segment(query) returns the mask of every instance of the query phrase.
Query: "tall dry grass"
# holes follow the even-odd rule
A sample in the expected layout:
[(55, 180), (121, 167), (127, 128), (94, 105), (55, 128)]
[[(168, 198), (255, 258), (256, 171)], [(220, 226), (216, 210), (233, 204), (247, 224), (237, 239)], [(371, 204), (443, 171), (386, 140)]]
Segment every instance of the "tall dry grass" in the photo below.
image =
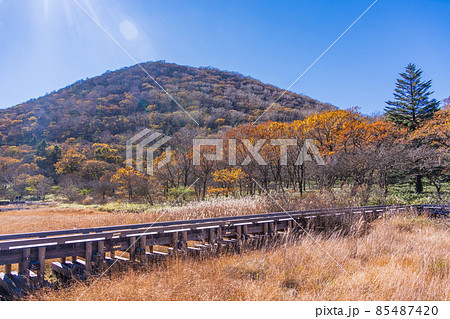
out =
[(84, 300), (373, 300), (450, 300), (450, 244), (449, 227), (441, 220), (433, 220), (418, 216), (405, 215), (375, 221), (365, 235), (356, 234), (344, 237), (315, 234), (312, 238), (306, 237), (296, 243), (289, 243), (263, 251), (249, 251), (239, 255), (228, 255), (202, 260), (174, 260), (153, 270), (116, 273), (109, 278), (104, 277), (90, 285), (79, 283), (61, 291), (45, 290), (29, 298), (33, 300)]
[(356, 196), (351, 196), (348, 190), (332, 190), (320, 192), (307, 193), (302, 196), (298, 194), (273, 194), (269, 197), (258, 196), (239, 198), (212, 198), (199, 202), (195, 201), (186, 203), (181, 206), (153, 206), (142, 204), (112, 203), (105, 205), (77, 205), (46, 207), (37, 207), (29, 210), (0, 212), (0, 217), (2, 221), (0, 225), (0, 234), (54, 230), (141, 223), (147, 223), (157, 221), (182, 220), (265, 213), (286, 210), (303, 210), (319, 208), (356, 206), (365, 204)]
[(158, 221), (198, 219), (212, 217), (265, 213), (268, 211), (266, 198), (260, 197), (249, 197), (238, 199), (228, 198), (210, 199), (206, 201), (198, 202), (191, 202), (181, 206), (164, 206), (160, 207), (144, 206), (140, 206), (141, 211), (135, 214), (131, 203), (131, 208), (126, 205), (119, 205), (110, 211), (101, 211), (97, 209), (85, 208), (81, 206), (71, 207), (40, 207), (27, 210), (10, 211), (0, 212), (0, 219), (3, 221), (0, 224), (0, 234), (43, 231), (65, 229), (69, 229), (126, 224), (143, 223), (147, 223)]

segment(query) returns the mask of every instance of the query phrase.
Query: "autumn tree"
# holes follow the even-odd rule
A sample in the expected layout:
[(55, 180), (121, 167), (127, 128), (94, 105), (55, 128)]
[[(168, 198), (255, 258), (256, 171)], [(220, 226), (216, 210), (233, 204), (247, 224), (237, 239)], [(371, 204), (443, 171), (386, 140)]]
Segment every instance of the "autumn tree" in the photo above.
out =
[(450, 105), (436, 112), (434, 117), (424, 123), (422, 127), (415, 131), (411, 138), (411, 142), (414, 143), (416, 150), (414, 152), (416, 160), (420, 165), (422, 171), (436, 189), (438, 197), (440, 197), (443, 183), (450, 180)]
[(128, 166), (124, 168), (119, 168), (116, 173), (112, 176), (111, 181), (116, 183), (120, 185), (120, 189), (126, 193), (129, 200), (131, 200), (135, 194), (137, 186), (136, 180), (144, 177), (143, 173), (138, 171), (131, 167)]
[(96, 181), (100, 180), (103, 175), (107, 172), (111, 170), (113, 170), (113, 165), (107, 163), (103, 161), (95, 160), (87, 160), (87, 161), (83, 163), (80, 170), (81, 172), (81, 176), (85, 179), (89, 181)]
[(96, 194), (97, 194), (101, 196), (101, 200), (103, 201), (105, 200), (107, 196), (112, 196), (114, 193), (117, 187), (116, 183), (115, 183), (111, 181), (112, 177), (112, 173), (108, 172), (102, 176), (99, 180), (95, 182), (95, 185), (93, 189), (95, 195)]
[(118, 150), (114, 148), (107, 144), (101, 143), (96, 143), (92, 145), (92, 147), (94, 151), (94, 155), (96, 160), (102, 161), (113, 164), (117, 164), (121, 163), (122, 159), (121, 157), (117, 155)]
[(152, 176), (149, 176), (131, 167), (128, 166), (123, 168), (119, 168), (116, 173), (112, 176), (111, 181), (118, 184), (120, 188), (126, 195), (129, 200), (133, 199), (136, 196), (144, 196), (151, 204), (153, 201), (152, 195), (156, 189), (155, 180)]
[[(267, 141), (265, 128), (272, 122), (267, 122), (256, 125), (246, 124), (248, 125), (242, 125), (232, 129), (225, 134), (225, 148), (228, 159), (232, 158), (231, 165), (238, 165), (248, 178), (248, 190), (250, 194), (254, 194), (255, 190), (262, 191), (255, 183), (259, 183), (266, 191), (269, 189), (269, 185), (272, 179), (271, 176), (271, 170), (264, 159), (262, 157), (264, 153), (265, 145)], [(258, 153), (261, 158), (255, 159), (254, 156), (258, 156)]]
[(82, 167), (84, 162), (87, 160), (86, 156), (80, 153), (74, 149), (69, 149), (57, 163), (55, 164), (56, 172), (60, 174), (71, 174), (80, 171)]
[(28, 185), (27, 189), (30, 194), (31, 195), (36, 197), (44, 201), (46, 197), (50, 192), (53, 185), (53, 182), (51, 178), (46, 177), (42, 175), (33, 175), (35, 176), (30, 176), (26, 181), (27, 185)]
[(0, 156), (0, 183), (6, 186), (8, 184), (12, 183), (14, 179), (17, 174), (16, 173), (17, 168), (20, 166), (20, 160), (9, 157), (4, 157)]
[(193, 163), (193, 173), (195, 177), (200, 181), (194, 185), (198, 198), (201, 198), (203, 201), (206, 197), (208, 185), (210, 181), (217, 164), (217, 160), (209, 160), (205, 154), (213, 154), (217, 151), (214, 146), (208, 145), (203, 145), (200, 150), (199, 163)]
[(450, 107), (450, 97), (447, 98), (442, 101), (444, 108), (446, 107)]
[(414, 132), (412, 136), (413, 139), (416, 139), (433, 146), (441, 147), (443, 150), (450, 151), (450, 105), (435, 113), (434, 117), (424, 123), (423, 127)]
[(81, 196), (82, 183), (78, 175), (74, 174), (68, 174), (63, 176), (58, 180), (58, 185), (55, 190), (60, 195), (66, 198), (69, 202), (73, 202), (79, 200)]
[(245, 175), (241, 168), (235, 168), (231, 167), (224, 169), (220, 170), (216, 170), (213, 174), (214, 178), (214, 182), (219, 183), (219, 188), (214, 188), (209, 190), (209, 192), (216, 192), (217, 194), (224, 193), (227, 198), (230, 193), (234, 192), (239, 181), (243, 179)]
[(37, 150), (34, 159), (34, 163), (38, 165), (44, 175), (50, 176), (54, 175), (55, 171), (55, 164), (60, 160), (62, 151), (58, 145), (52, 145), (48, 146), (44, 139), (37, 147)]

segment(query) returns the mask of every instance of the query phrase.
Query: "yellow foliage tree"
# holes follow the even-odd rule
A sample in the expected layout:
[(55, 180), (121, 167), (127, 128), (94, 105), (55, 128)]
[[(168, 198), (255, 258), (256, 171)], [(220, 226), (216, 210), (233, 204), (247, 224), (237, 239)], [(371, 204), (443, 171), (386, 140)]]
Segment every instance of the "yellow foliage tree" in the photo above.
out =
[(235, 191), (237, 185), (236, 184), (245, 177), (245, 173), (239, 168), (228, 168), (226, 169), (218, 170), (213, 173), (215, 183), (216, 182), (223, 186), (219, 188), (215, 188), (216, 193), (218, 189), (220, 192), (224, 192), (228, 198), (229, 194)]
[(128, 199), (132, 199), (136, 194), (144, 196), (151, 202), (153, 201), (151, 196), (152, 190), (156, 189), (156, 185), (151, 184), (154, 182), (154, 178), (143, 173), (129, 166), (123, 168), (119, 168), (116, 173), (112, 176), (111, 181), (120, 185), (120, 189), (127, 195)]
[(435, 113), (435, 116), (426, 122), (424, 124), (421, 128), (414, 132), (412, 138), (423, 140), (431, 144), (446, 148), (448, 151), (450, 148), (450, 105), (449, 105)]
[(74, 149), (69, 149), (59, 161), (55, 164), (56, 172), (62, 174), (71, 174), (79, 171), (82, 167), (83, 163), (87, 160), (86, 156), (80, 153)]

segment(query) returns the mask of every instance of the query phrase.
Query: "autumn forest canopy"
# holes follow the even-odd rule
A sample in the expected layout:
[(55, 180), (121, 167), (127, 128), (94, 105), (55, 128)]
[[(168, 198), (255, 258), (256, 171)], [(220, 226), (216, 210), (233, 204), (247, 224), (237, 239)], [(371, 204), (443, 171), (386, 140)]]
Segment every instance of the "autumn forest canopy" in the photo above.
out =
[[(126, 68), (82, 81), (37, 99), (0, 111), (0, 199), (54, 200), (85, 203), (122, 200), (146, 202), (153, 204), (173, 199), (182, 199), (248, 195), (272, 193), (301, 195), (305, 192), (345, 189), (353, 196), (359, 196), (361, 204), (395, 202), (400, 200), (449, 201), (450, 109), (449, 100), (437, 101), (432, 98), (432, 81), (422, 80), (422, 71), (412, 63), (408, 65), (397, 80), (392, 101), (387, 101), (384, 115), (373, 117), (363, 115), (356, 108), (341, 110), (308, 97), (288, 92), (248, 77), (211, 68), (195, 68), (160, 62), (150, 62), (142, 65), (200, 125), (196, 123), (137, 66)], [(125, 154), (126, 140), (145, 128), (170, 136), (171, 140), (158, 150), (154, 159), (154, 168), (167, 157), (170, 163), (156, 168), (153, 177), (127, 165)], [(203, 147), (199, 165), (194, 165), (192, 152), (193, 138), (218, 138), (223, 140), (224, 154), (222, 160), (210, 161), (205, 155), (215, 152), (211, 147)], [(315, 160), (297, 162), (307, 140), (312, 140), (326, 165), (318, 165)], [(286, 164), (280, 161), (281, 147), (269, 142), (278, 139), (297, 141), (286, 149)], [(420, 194), (428, 191), (427, 197), (400, 198), (393, 196), (402, 187), (406, 192)], [(245, 158), (254, 158), (246, 144), (256, 145), (265, 165)], [(229, 164), (230, 144), (236, 151), (235, 163)], [(144, 157), (142, 166), (148, 166)]]

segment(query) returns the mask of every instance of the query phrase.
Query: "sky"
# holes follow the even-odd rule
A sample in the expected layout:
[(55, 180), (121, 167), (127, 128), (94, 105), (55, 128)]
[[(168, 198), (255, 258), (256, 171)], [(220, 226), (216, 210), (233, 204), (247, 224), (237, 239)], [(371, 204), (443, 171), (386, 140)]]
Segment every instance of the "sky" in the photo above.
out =
[[(141, 62), (162, 60), (188, 66), (211, 66), (222, 70), (235, 71), (286, 90), (375, 0), (241, 1), (230, 0), (224, 1), (198, 0), (194, 1), (112, 0), (0, 0), (0, 108), (6, 108), (46, 94), (80, 80)], [(382, 114), (386, 100), (391, 99), (398, 75), (410, 61), (423, 70), (423, 79), (433, 79), (434, 98), (441, 100), (450, 96), (450, 27), (448, 23), (450, 0), (378, 0), (368, 12), (318, 60), (290, 90), (334, 105), (342, 109), (358, 106), (363, 114)]]

